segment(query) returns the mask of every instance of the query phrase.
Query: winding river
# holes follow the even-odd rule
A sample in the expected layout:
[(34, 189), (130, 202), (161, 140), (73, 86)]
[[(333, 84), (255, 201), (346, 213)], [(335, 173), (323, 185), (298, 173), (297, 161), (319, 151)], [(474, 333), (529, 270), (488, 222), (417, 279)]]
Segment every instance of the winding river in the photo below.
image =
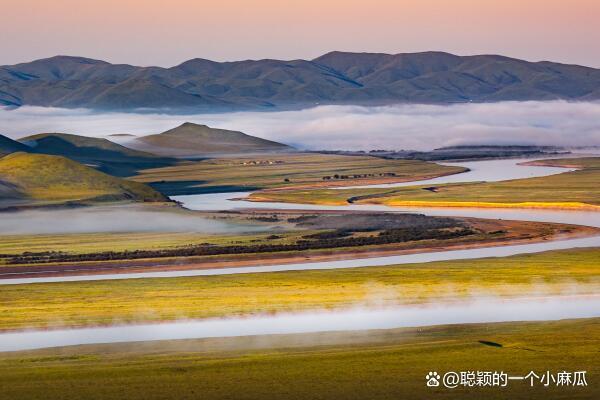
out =
[[(513, 255), (583, 247), (593, 247), (600, 246), (600, 236), (583, 238), (551, 241), (539, 243), (485, 247), (473, 249), (452, 250), (390, 256), (356, 258), (348, 260), (271, 265), (259, 265), (247, 267), (194, 270), (85, 275), (50, 277), (9, 278), (0, 279), (0, 285), (8, 285), (38, 283), (107, 280), (202, 276), (283, 271), (292, 270), (329, 269), (381, 266), (385, 265), (509, 256)], [(600, 227), (600, 213), (589, 211), (578, 211), (514, 209), (438, 208), (401, 208), (382, 205), (366, 205), (352, 204), (336, 206), (263, 202), (252, 202), (244, 200), (251, 192), (232, 192), (225, 193), (179, 196), (171, 197), (190, 209), (207, 211), (211, 210), (262, 209), (341, 210), (381, 211), (420, 213), (432, 216), (451, 216), (577, 224)], [(390, 185), (400, 186), (441, 183), (482, 181), (486, 175), (493, 181), (559, 174), (569, 170), (564, 168), (519, 165), (523, 160), (510, 159), (508, 160), (492, 160), (450, 164), (469, 167), (469, 172), (423, 181), (405, 182)]]
[[(240, 317), (177, 322), (44, 331), (31, 331), (0, 334), (0, 351), (12, 351), (81, 344), (239, 336), (350, 330), (385, 329), (459, 323), (547, 320), (600, 316), (600, 295), (590, 296), (566, 296), (504, 300), (496, 299), (477, 299), (472, 301), (447, 304), (406, 305), (387, 308), (354, 309)], [(579, 247), (600, 247), (600, 236), (584, 238), (549, 241), (535, 244), (511, 245), (462, 250), (455, 250), (347, 260), (204, 270), (195, 270), (12, 279), (0, 279), (0, 285), (121, 279), (180, 277), (296, 270), (346, 268), (505, 256)], [(585, 211), (449, 208), (400, 208), (377, 205), (357, 205), (331, 206), (279, 203), (256, 203), (238, 199), (248, 196), (248, 192), (237, 192), (173, 197), (186, 207), (195, 210), (230, 210), (243, 208), (260, 209), (341, 210), (386, 211), (420, 213), (433, 216), (453, 216), (578, 224), (600, 227), (600, 213)], [(409, 182), (387, 185), (374, 185), (368, 187), (385, 187), (479, 181), (497, 181), (549, 175), (565, 172), (565, 168), (555, 168), (518, 165), (521, 160), (494, 160), (454, 164), (468, 167), (470, 172), (417, 182)]]

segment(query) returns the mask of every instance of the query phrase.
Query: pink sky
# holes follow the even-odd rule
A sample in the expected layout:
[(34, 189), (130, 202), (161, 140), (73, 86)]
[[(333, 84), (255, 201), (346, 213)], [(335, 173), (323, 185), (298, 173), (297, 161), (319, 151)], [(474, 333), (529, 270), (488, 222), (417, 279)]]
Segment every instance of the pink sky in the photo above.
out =
[(1, 43), (0, 64), (11, 64), (60, 54), (85, 56), (119, 63), (171, 66), (194, 57), (213, 59), (217, 61), (265, 58), (313, 58), (332, 50), (399, 53), (433, 50), (446, 51), (462, 55), (489, 53), (501, 54), (529, 60), (549, 60), (600, 67), (600, 0), (410, 0), (169, 0), (0, 0), (1, 15), (0, 34)]

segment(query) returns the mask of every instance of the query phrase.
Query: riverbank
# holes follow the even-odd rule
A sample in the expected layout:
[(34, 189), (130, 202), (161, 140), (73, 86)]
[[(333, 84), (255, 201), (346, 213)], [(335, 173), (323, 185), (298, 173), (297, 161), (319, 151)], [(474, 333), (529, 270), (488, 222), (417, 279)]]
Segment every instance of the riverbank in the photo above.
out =
[(470, 201), (442, 202), (414, 201), (390, 200), (380, 202), (374, 202), (369, 204), (383, 204), (395, 207), (438, 207), (461, 208), (510, 208), (533, 209), (566, 210), (600, 211), (600, 205), (594, 205), (576, 202), (530, 202), (514, 203), (492, 202), (468, 202)]
[(393, 206), (450, 207), (519, 208), (532, 208), (582, 210), (600, 211), (600, 157), (595, 157), (570, 159), (538, 160), (526, 164), (560, 167), (578, 167), (578, 170), (541, 177), (494, 182), (432, 183), (427, 185), (377, 188), (368, 188), (332, 190), (312, 190), (280, 191), (265, 190), (252, 193), (247, 200), (258, 202), (274, 202), (324, 205), (377, 204)]

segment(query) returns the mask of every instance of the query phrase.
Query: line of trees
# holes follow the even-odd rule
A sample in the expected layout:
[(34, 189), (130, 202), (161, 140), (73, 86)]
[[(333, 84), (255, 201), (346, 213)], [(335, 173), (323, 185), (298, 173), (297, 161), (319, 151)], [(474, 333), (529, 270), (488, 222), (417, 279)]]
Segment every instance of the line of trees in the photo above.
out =
[(347, 237), (350, 233), (346, 231), (335, 232), (321, 235), (314, 235), (308, 239), (304, 238), (295, 243), (287, 244), (268, 244), (217, 246), (205, 244), (191, 246), (174, 249), (152, 250), (140, 250), (116, 252), (115, 251), (79, 254), (71, 254), (58, 252), (24, 253), (18, 256), (10, 256), (7, 260), (7, 264), (25, 264), (65, 262), (100, 261), (177, 257), (181, 257), (259, 253), (266, 253), (349, 247), (389, 244), (431, 239), (445, 240), (475, 234), (472, 229), (463, 227), (454, 230), (440, 229), (424, 229), (418, 228), (390, 229), (373, 236)]

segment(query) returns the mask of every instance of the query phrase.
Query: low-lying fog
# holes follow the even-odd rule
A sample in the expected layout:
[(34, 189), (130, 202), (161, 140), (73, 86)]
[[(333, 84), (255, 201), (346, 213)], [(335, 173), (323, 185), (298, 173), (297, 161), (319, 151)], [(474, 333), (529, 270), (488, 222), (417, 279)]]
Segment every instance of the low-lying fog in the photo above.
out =
[(402, 305), (394, 307), (374, 308), (357, 307), (349, 309), (312, 311), (266, 315), (256, 315), (161, 323), (58, 330), (46, 330), (0, 333), (0, 352), (85, 344), (228, 337), (345, 331), (403, 328), (450, 324), (556, 320), (572, 318), (591, 318), (598, 317), (599, 300), (597, 296), (556, 296), (544, 298), (524, 298), (508, 299), (482, 298), (464, 302), (434, 303), (419, 305)]
[(253, 135), (294, 145), (303, 149), (331, 149), (368, 150), (376, 148), (428, 150), (444, 146), (467, 144), (506, 144), (584, 146), (600, 146), (600, 102), (569, 102), (563, 101), (531, 102), (505, 102), (480, 104), (432, 105), (401, 105), (374, 107), (352, 106), (323, 106), (297, 111), (267, 112), (244, 112), (213, 114), (185, 115), (118, 113), (96, 113), (86, 110), (71, 110), (35, 107), (24, 107), (14, 110), (0, 110), (0, 133), (16, 138), (39, 132), (64, 132), (95, 136), (126, 133), (142, 135), (162, 132), (187, 121), (205, 124), (214, 127), (237, 130)]
[(98, 232), (196, 232), (210, 234), (226, 234), (252, 232), (268, 230), (269, 227), (246, 225), (213, 220), (199, 216), (169, 212), (145, 211), (132, 206), (121, 206), (117, 207), (105, 207), (59, 210), (33, 210), (1, 214), (0, 235), (33, 234), (87, 233)]

